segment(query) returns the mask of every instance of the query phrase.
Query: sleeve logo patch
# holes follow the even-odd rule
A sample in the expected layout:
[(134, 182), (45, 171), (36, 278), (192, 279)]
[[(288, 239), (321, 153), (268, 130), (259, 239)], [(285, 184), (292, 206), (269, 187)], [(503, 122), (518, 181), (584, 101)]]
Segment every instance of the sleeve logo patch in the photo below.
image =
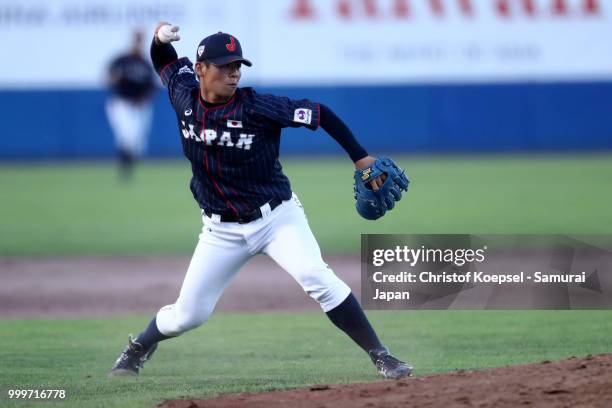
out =
[(295, 110), (294, 115), (293, 121), (298, 123), (311, 124), (312, 116), (312, 109), (299, 108)]
[(178, 71), (178, 75), (187, 73), (194, 74), (193, 70), (188, 66), (182, 66)]

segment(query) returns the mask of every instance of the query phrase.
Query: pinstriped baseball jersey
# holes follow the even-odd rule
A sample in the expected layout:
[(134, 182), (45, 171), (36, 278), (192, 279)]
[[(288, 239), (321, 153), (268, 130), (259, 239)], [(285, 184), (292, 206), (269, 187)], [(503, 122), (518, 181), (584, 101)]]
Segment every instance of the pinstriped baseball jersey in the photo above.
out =
[(238, 88), (232, 98), (225, 104), (206, 108), (199, 95), (199, 83), (195, 78), (192, 64), (188, 58), (181, 58), (162, 69), (160, 75), (163, 83), (168, 87), (169, 98), (177, 116), (184, 153), (191, 163), (193, 176), (189, 185), (194, 197), (201, 208), (215, 213), (237, 215), (245, 214), (275, 198), (286, 200), (291, 197), (291, 188), (288, 178), (284, 175), (278, 158), (281, 130), (285, 127), (306, 127), (315, 131), (319, 124), (320, 105), (307, 100), (294, 100), (284, 97), (256, 93), (252, 88)]

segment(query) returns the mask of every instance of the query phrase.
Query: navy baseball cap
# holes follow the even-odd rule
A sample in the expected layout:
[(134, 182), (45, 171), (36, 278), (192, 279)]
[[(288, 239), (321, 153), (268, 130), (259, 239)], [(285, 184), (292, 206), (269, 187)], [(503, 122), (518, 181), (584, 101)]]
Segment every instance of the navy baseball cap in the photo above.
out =
[(215, 65), (223, 65), (238, 61), (248, 66), (252, 66), (251, 62), (243, 57), (240, 42), (233, 36), (226, 33), (219, 32), (203, 39), (198, 46), (196, 60), (200, 62), (206, 61)]

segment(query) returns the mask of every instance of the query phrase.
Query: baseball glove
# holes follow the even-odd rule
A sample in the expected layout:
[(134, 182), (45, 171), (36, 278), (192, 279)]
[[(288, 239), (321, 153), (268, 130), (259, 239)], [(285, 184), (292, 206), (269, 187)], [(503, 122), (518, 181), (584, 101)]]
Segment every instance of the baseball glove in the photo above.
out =
[[(373, 220), (380, 218), (389, 210), (393, 209), (396, 201), (400, 200), (402, 196), (401, 190), (408, 191), (409, 181), (404, 172), (394, 161), (389, 158), (378, 158), (375, 163), (366, 168), (355, 171), (354, 178), (354, 188), (356, 203), (356, 210), (364, 219)], [(370, 182), (377, 177), (384, 174), (386, 177), (382, 185), (377, 191), (372, 189)]]

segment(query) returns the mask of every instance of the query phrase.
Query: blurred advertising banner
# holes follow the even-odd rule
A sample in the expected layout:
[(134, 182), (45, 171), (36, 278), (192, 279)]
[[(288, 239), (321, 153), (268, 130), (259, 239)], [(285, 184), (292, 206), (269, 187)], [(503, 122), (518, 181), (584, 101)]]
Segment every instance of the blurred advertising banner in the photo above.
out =
[(289, 4), (290, 16), (286, 7), (278, 7), (278, 2), (261, 2), (265, 18), (260, 27), (263, 40), (260, 51), (264, 68), (262, 74), (266, 80), (292, 80), (369, 83), (419, 82), (505, 81), (612, 78), (612, 43), (604, 40), (612, 35), (611, 13), (612, 2), (575, 0), (390, 0), (333, 1), (296, 0), (283, 2)]
[(75, 86), (98, 86), (102, 84), (105, 65), (114, 54), (128, 46), (130, 32), (137, 27), (151, 33), (157, 21), (166, 20), (181, 26), (182, 40), (176, 46), (180, 55), (194, 57), (197, 44), (203, 36), (219, 31), (231, 32), (240, 39), (246, 56), (254, 62), (253, 68), (245, 71), (245, 82), (267, 85), (286, 84), (374, 84), (432, 82), (483, 82), (607, 80), (612, 78), (612, 2), (601, 0), (234, 0), (135, 1), (131, 0), (81, 1), (67, 0), (0, 0), (0, 31), (5, 40), (2, 45), (3, 63), (0, 67), (0, 87)]
[(103, 86), (107, 65), (117, 53), (128, 51), (133, 30), (140, 30), (151, 38), (156, 24), (161, 21), (167, 21), (180, 26), (182, 40), (175, 45), (180, 56), (187, 56), (195, 60), (196, 47), (204, 36), (221, 30), (237, 35), (246, 50), (256, 49), (257, 38), (252, 35), (254, 9), (258, 7), (258, 1), (242, 0), (223, 1), (189, 0), (182, 1), (164, 0), (76, 0), (0, 0), (0, 33), (5, 40), (2, 44), (3, 63), (0, 67), (0, 87), (34, 88), (45, 87), (65, 88)]
[(365, 308), (372, 309), (538, 309), (612, 309), (612, 236), (512, 235), (397, 235), (362, 235), (361, 261), (362, 269), (361, 301)]

